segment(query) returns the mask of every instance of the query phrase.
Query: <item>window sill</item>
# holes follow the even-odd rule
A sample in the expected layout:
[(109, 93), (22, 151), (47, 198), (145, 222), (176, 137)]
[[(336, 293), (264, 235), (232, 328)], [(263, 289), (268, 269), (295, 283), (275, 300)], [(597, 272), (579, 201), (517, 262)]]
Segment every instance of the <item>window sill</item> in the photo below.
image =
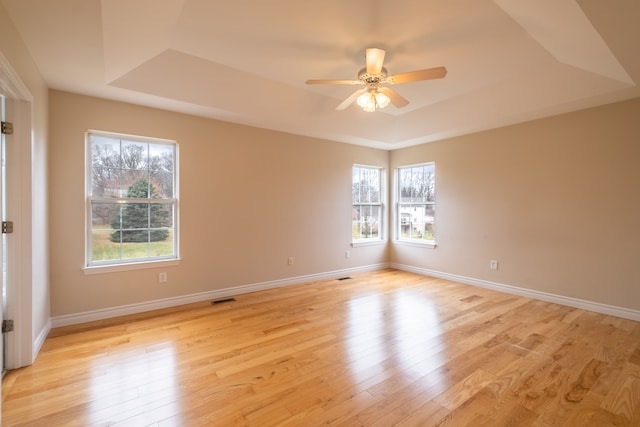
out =
[(430, 249), (435, 249), (436, 245), (435, 241), (417, 241), (403, 240), (397, 239), (394, 243), (402, 245), (411, 246)]
[(148, 261), (144, 261), (132, 263), (103, 265), (97, 266), (84, 267), (83, 271), (85, 275), (90, 275), (135, 270), (156, 268), (160, 268), (179, 265), (181, 261), (178, 257), (178, 259), (172, 259)]
[(384, 245), (388, 242), (387, 241), (382, 239), (374, 239), (370, 240), (366, 240), (352, 241), (351, 243), (351, 247), (371, 246), (380, 245)]

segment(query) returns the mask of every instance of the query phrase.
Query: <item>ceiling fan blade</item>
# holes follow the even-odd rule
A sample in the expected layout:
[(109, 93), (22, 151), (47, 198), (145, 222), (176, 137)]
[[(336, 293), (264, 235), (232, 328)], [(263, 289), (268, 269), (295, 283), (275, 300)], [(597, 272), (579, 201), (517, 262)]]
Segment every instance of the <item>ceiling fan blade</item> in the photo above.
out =
[(389, 97), (391, 103), (397, 108), (401, 108), (409, 104), (409, 101), (391, 89), (385, 86), (379, 88), (380, 92)]
[(362, 84), (364, 83), (358, 80), (337, 80), (325, 79), (321, 79), (319, 80), (308, 80), (307, 79), (306, 84), (328, 84), (349, 85)]
[(375, 48), (367, 48), (366, 51), (366, 70), (367, 74), (378, 74), (381, 72), (384, 60), (385, 55), (385, 51), (381, 49)]
[(360, 89), (353, 93), (336, 107), (337, 108), (335, 109), (340, 111), (345, 109), (355, 101), (362, 94), (366, 92), (366, 89)]
[(387, 77), (386, 81), (393, 84), (413, 82), (418, 81), (444, 78), (447, 74), (447, 70), (444, 66), (414, 71), (411, 72), (401, 73)]

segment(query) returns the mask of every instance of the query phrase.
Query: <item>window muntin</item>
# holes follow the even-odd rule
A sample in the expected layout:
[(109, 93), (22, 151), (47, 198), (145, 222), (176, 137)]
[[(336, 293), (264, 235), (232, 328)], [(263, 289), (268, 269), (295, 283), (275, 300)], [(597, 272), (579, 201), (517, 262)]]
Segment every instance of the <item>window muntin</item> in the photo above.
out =
[(361, 241), (382, 240), (382, 235), (383, 196), (382, 177), (383, 173), (381, 168), (366, 166), (361, 166), (355, 165), (352, 171), (352, 241)]
[(398, 207), (397, 218), (398, 228), (397, 233), (399, 240), (404, 240), (428, 243), (434, 243), (435, 239), (435, 163), (429, 163), (398, 168)]
[(178, 258), (178, 242), (177, 223), (178, 209), (177, 186), (177, 144), (172, 141), (97, 132), (88, 132), (87, 137), (87, 235), (86, 267), (127, 264)]

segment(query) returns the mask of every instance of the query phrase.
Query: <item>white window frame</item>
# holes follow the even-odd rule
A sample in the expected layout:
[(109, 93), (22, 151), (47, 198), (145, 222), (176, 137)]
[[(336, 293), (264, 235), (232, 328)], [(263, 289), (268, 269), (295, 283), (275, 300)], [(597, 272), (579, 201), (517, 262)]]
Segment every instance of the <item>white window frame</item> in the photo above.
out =
[[(85, 133), (85, 199), (86, 203), (85, 216), (85, 263), (83, 268), (84, 274), (92, 274), (148, 268), (156, 268), (174, 265), (178, 265), (180, 261), (179, 240), (179, 147), (177, 141), (157, 138), (94, 130), (90, 130)], [(173, 198), (154, 198), (128, 199), (122, 194), (118, 197), (98, 197), (93, 195), (92, 175), (93, 171), (92, 146), (91, 142), (92, 136), (110, 138), (128, 142), (134, 142), (153, 145), (163, 145), (172, 147), (174, 156), (173, 161)], [(128, 259), (100, 260), (92, 261), (93, 246), (92, 237), (92, 204), (97, 203), (154, 203), (169, 204), (173, 206), (172, 212), (173, 240), (173, 254), (169, 255), (143, 257)]]
[[(397, 242), (421, 247), (432, 248), (436, 248), (436, 238), (430, 239), (407, 237), (403, 237), (402, 227), (404, 226), (402, 219), (402, 207), (411, 207), (418, 208), (422, 206), (431, 205), (433, 208), (434, 214), (432, 223), (435, 227), (436, 220), (435, 216), (436, 202), (435, 182), (436, 172), (436, 167), (435, 162), (426, 162), (417, 164), (399, 166), (395, 172), (395, 203), (396, 207), (395, 214), (395, 233)], [(433, 167), (434, 182), (433, 187), (433, 202), (402, 202), (401, 191), (401, 171), (407, 169), (427, 167), (426, 166)], [(413, 223), (411, 220), (408, 226), (413, 227)]]
[[(386, 190), (386, 176), (385, 169), (379, 166), (366, 165), (360, 164), (354, 164), (352, 167), (351, 181), (352, 195), (351, 229), (352, 233), (351, 247), (382, 244), (385, 244), (386, 228), (386, 199), (387, 195)], [(379, 175), (379, 202), (362, 202), (356, 203), (353, 197), (353, 189), (354, 183), (353, 179), (355, 168), (368, 169), (373, 169), (378, 171)], [(379, 215), (377, 220), (378, 226), (378, 235), (373, 237), (357, 238), (353, 238), (353, 212), (356, 205), (363, 206), (378, 206), (379, 210)]]

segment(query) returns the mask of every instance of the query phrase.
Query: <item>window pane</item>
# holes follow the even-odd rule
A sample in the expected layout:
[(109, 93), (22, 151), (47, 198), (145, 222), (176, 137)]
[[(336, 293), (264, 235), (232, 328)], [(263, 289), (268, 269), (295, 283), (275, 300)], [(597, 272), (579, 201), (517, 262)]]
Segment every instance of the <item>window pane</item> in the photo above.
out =
[(102, 167), (94, 168), (92, 179), (92, 195), (95, 197), (101, 197), (114, 198), (121, 197), (121, 170), (112, 168)]
[(148, 148), (149, 144), (129, 141), (122, 141), (121, 148), (121, 154), (122, 168), (130, 170), (148, 170), (149, 161), (149, 155)]
[(400, 208), (400, 216), (401, 224), (400, 222), (401, 237), (406, 238), (411, 238), (415, 233), (415, 227), (416, 221), (413, 207), (409, 206), (409, 207), (404, 206)]
[(435, 222), (435, 205), (431, 204), (432, 205), (426, 205), (425, 210), (425, 221), (431, 223)]
[(92, 229), (91, 238), (92, 246), (91, 248), (92, 258), (97, 261), (117, 260), (120, 259), (120, 205), (113, 203), (92, 203)]
[(405, 169), (400, 169), (399, 174), (399, 186), (400, 184), (399, 193), (399, 199), (401, 203), (407, 203), (411, 201), (411, 190), (412, 186), (411, 173), (411, 168)]
[(420, 177), (419, 170), (416, 168), (410, 168), (411, 176), (411, 203), (419, 203), (422, 201), (420, 196), (421, 194), (421, 189), (422, 183)]
[(422, 239), (424, 235), (425, 227), (425, 209), (423, 206), (413, 208), (412, 227), (412, 233), (411, 237), (417, 239)]
[(353, 206), (352, 213), (352, 239), (358, 239), (362, 238), (361, 223), (360, 218), (361, 220), (362, 215), (361, 211), (362, 207), (360, 206)]
[(93, 228), (91, 238), (92, 245), (91, 249), (92, 259), (95, 261), (105, 261), (120, 260), (120, 253), (119, 232), (106, 228)]
[(158, 171), (173, 172), (174, 167), (173, 162), (174, 156), (174, 147), (170, 145), (160, 144), (150, 144), (149, 147), (150, 164), (149, 169), (153, 171)]
[(369, 203), (380, 203), (380, 171), (377, 169), (368, 169), (367, 183), (369, 190)]
[(168, 235), (166, 239), (157, 241), (152, 241), (150, 244), (150, 256), (171, 256), (175, 254), (174, 247), (173, 230), (167, 230)]
[(91, 135), (92, 161), (94, 165), (102, 165), (114, 168), (121, 168), (120, 159), (120, 140), (116, 138), (112, 138), (98, 135)]
[(365, 232), (365, 237), (374, 238), (380, 238), (379, 229), (380, 207), (375, 205), (370, 207), (370, 214), (368, 218), (367, 217)]
[(366, 238), (374, 238), (379, 237), (379, 225), (380, 207), (376, 205), (362, 205), (353, 209), (356, 213), (353, 221), (354, 223), (354, 230), (353, 237), (357, 239)]
[(369, 205), (364, 205), (359, 207), (358, 230), (358, 238), (366, 238), (369, 236), (366, 232), (366, 227), (367, 219), (369, 216)]
[[(149, 198), (149, 187), (148, 172), (144, 171), (130, 170), (123, 170), (121, 174), (122, 176), (122, 186), (121, 197), (132, 198)], [(152, 189), (152, 195), (154, 190)]]
[[(91, 208), (91, 213), (92, 217), (91, 219), (92, 229), (119, 228), (119, 219), (120, 205), (113, 203), (99, 203), (93, 202)], [(112, 225), (115, 219), (116, 226)]]
[(148, 228), (149, 222), (149, 203), (127, 203), (122, 205), (121, 217), (122, 219), (122, 229), (144, 229)]
[(425, 166), (424, 170), (425, 178), (425, 189), (426, 193), (424, 199), (425, 202), (435, 202), (435, 168), (433, 164)]
[(434, 222), (427, 217), (427, 210), (425, 206), (414, 206), (404, 206), (400, 208), (400, 235), (402, 238), (415, 239), (426, 239), (425, 235), (427, 231), (427, 227)]
[(173, 205), (171, 204), (152, 203), (150, 206), (150, 219), (149, 228), (173, 228)]
[(360, 177), (359, 179), (360, 168), (356, 167), (353, 167), (352, 172), (352, 198), (354, 205), (355, 203), (359, 203), (361, 202), (360, 197)]
[(366, 219), (369, 214), (369, 206), (364, 206), (360, 205), (354, 207), (353, 230), (353, 239), (359, 239), (367, 237), (365, 232), (366, 224)]
[(425, 206), (425, 227), (424, 232), (423, 239), (428, 240), (435, 240), (435, 205), (430, 204)]
[(173, 185), (173, 175), (171, 172), (159, 171), (155, 171), (150, 174), (152, 193), (155, 195), (152, 197), (167, 198), (174, 198)]
[(369, 186), (367, 182), (366, 175), (362, 169), (359, 177), (360, 181), (359, 182), (359, 195), (358, 199), (360, 203), (369, 203), (370, 201), (370, 190)]
[[(122, 259), (132, 259), (149, 258), (149, 244), (147, 240), (140, 242), (122, 242)], [(149, 230), (144, 230), (147, 235)]]

